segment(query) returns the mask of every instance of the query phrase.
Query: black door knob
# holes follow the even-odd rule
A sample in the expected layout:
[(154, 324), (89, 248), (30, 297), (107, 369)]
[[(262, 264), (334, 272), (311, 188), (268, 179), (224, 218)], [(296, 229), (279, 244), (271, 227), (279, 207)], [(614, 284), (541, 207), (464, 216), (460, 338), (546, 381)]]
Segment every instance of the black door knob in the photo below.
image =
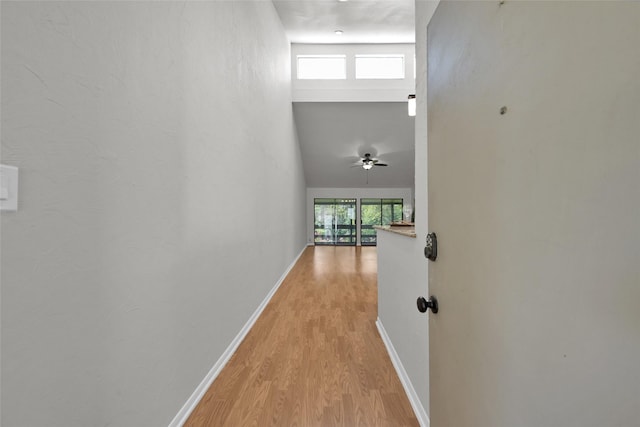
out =
[(417, 300), (417, 307), (420, 312), (423, 313), (427, 311), (430, 308), (434, 314), (438, 313), (439, 308), (437, 299), (433, 296), (430, 296), (429, 300), (427, 300), (423, 297), (419, 297)]

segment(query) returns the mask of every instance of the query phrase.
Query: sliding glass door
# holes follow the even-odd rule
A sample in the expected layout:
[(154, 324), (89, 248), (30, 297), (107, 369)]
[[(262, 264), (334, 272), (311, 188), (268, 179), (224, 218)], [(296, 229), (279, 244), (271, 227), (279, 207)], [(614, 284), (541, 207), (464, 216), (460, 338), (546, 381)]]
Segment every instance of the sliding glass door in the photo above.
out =
[(356, 199), (326, 199), (316, 198), (314, 201), (314, 243), (317, 245), (344, 245), (355, 246), (357, 237), (356, 234)]
[(360, 225), (361, 245), (366, 246), (372, 246), (376, 245), (376, 231), (373, 227), (376, 225), (388, 225), (393, 222), (401, 221), (403, 218), (403, 199), (394, 199), (364, 198), (360, 200)]

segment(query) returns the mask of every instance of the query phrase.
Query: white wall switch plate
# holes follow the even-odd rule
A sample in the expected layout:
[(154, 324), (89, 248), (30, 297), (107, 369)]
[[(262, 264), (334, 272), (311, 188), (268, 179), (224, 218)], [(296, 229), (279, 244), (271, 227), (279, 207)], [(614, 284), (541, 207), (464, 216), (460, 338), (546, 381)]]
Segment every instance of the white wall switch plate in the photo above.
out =
[(13, 166), (0, 165), (0, 211), (17, 211), (18, 205), (18, 168)]

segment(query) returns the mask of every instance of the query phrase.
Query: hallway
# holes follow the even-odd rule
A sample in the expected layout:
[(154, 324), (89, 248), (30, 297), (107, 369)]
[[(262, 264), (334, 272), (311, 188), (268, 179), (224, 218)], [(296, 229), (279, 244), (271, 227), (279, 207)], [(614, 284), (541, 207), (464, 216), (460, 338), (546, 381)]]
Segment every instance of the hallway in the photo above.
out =
[(417, 421), (375, 326), (377, 314), (377, 266), (376, 247), (308, 247), (234, 355), (193, 412), (185, 426), (361, 426), (418, 426)]

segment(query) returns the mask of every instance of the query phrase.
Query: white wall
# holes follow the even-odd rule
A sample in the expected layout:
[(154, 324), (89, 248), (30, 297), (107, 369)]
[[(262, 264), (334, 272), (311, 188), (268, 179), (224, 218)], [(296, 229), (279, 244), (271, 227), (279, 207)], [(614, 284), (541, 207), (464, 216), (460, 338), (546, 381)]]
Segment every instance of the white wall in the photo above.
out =
[[(426, 292), (426, 259), (417, 257), (417, 247), (422, 247), (425, 241), (386, 231), (377, 231), (378, 278), (378, 322), (382, 325), (411, 385), (407, 394), (412, 402), (419, 421), (427, 419), (429, 389), (428, 378), (428, 330), (427, 315), (417, 311), (416, 300), (418, 296), (424, 296)], [(405, 375), (401, 370), (400, 375)]]
[[(413, 205), (412, 192), (412, 188), (307, 188), (307, 244), (313, 244), (314, 240), (314, 198), (353, 198), (357, 199), (356, 219), (356, 224), (358, 224), (360, 219), (360, 198), (403, 198), (403, 205)], [(357, 244), (360, 245), (360, 234), (358, 228), (357, 237)]]
[[(397, 266), (392, 279), (384, 276), (379, 278), (379, 301), (378, 305), (379, 317), (423, 407), (428, 415), (429, 407), (429, 376), (428, 315), (417, 312), (416, 297), (423, 296), (428, 297), (428, 261), (422, 253), (428, 231), (427, 176), (427, 161), (426, 46), (427, 26), (439, 2), (418, 0), (415, 3), (416, 17), (416, 85), (417, 113), (415, 119), (415, 209), (416, 239), (409, 239), (403, 236), (385, 235), (379, 247), (379, 265), (396, 262)], [(382, 247), (387, 241), (395, 244), (396, 254)], [(381, 260), (385, 256), (391, 260)], [(400, 256), (396, 251), (403, 251)]]
[(2, 2), (2, 162), (20, 167), (20, 211), (2, 215), (2, 426), (160, 426), (168, 424), (305, 244), (305, 184), (291, 108), (289, 46), (271, 2)]

